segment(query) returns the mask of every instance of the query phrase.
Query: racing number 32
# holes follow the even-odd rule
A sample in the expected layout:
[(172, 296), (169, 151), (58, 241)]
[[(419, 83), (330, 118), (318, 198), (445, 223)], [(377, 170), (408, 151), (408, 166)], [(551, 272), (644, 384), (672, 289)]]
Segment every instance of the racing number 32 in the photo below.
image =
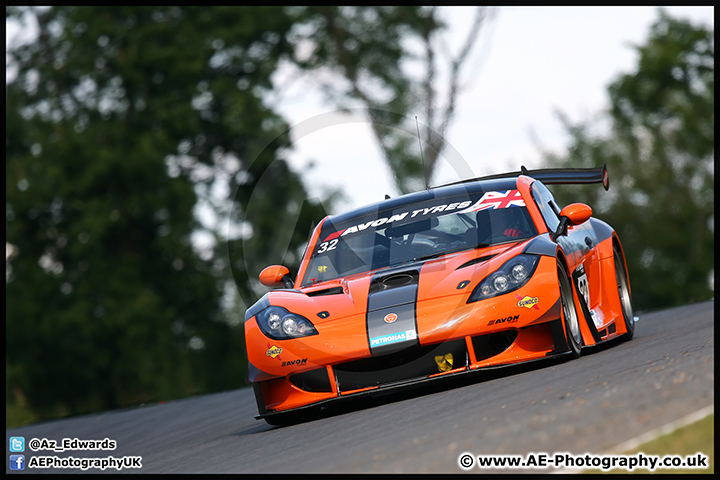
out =
[(324, 242), (320, 244), (320, 247), (316, 254), (318, 254), (335, 249), (339, 241), (339, 239), (334, 239), (328, 242)]

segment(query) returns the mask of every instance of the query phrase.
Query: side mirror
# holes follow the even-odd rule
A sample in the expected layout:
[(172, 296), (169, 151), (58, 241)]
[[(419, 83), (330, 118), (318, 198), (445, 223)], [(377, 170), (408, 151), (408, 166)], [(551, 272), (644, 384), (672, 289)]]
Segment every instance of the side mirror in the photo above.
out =
[(279, 287), (290, 288), (294, 288), (294, 283), (290, 277), (288, 268), (280, 265), (274, 265), (264, 268), (259, 276), (259, 279), (262, 284), (266, 286), (275, 288)]
[(560, 215), (562, 217), (567, 217), (570, 221), (570, 225), (579, 225), (587, 221), (591, 217), (592, 213), (591, 207), (585, 204), (579, 203), (574, 203), (569, 205), (568, 205), (561, 210)]
[(559, 236), (567, 234), (567, 230), (570, 225), (579, 225), (587, 221), (592, 216), (592, 210), (590, 206), (580, 203), (573, 203), (563, 208), (560, 213), (560, 222), (556, 231), (551, 236), (552, 240), (556, 241)]

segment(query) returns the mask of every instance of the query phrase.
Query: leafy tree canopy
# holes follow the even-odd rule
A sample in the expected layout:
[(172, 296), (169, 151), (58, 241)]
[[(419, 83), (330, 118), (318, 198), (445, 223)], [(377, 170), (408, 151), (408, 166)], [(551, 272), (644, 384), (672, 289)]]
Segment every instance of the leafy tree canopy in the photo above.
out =
[(617, 230), (625, 248), (635, 307), (642, 309), (654, 309), (712, 298), (714, 291), (714, 34), (712, 30), (673, 18), (661, 10), (646, 43), (637, 47), (638, 61), (635, 71), (620, 76), (609, 87), (611, 106), (607, 116), (610, 126), (609, 133), (593, 133), (593, 125), (580, 123), (575, 125), (562, 118), (571, 139), (567, 152), (559, 154), (546, 153), (549, 166), (568, 167), (591, 167), (607, 164), (611, 182), (610, 192), (586, 187), (555, 187), (559, 203), (584, 202), (596, 208), (596, 215), (605, 220)]
[[(13, 254), (6, 264), (7, 328), (7, 397), (37, 412), (38, 418), (96, 410), (242, 385), (244, 364), (241, 326), (229, 325), (220, 311), (220, 289), (227, 266), (219, 254), (228, 245), (217, 242), (215, 254), (199, 256), (192, 246), (191, 235), (202, 228), (193, 212), (201, 199), (212, 202), (212, 190), (222, 187), (234, 198), (240, 218), (251, 195), (265, 196), (273, 209), (284, 211), (307, 197), (300, 180), (277, 153), (289, 144), (286, 123), (263, 103), (263, 93), (272, 87), (271, 77), (279, 60), (292, 49), (285, 37), (294, 22), (282, 9), (266, 7), (50, 7), (7, 9), (8, 17), (37, 24), (38, 36), (34, 41), (9, 49), (15, 77), (6, 85), (6, 229)], [(243, 262), (235, 256), (238, 290), (251, 291)], [(306, 224), (325, 213), (318, 201), (302, 209)], [(268, 225), (257, 222), (246, 227), (258, 235), (272, 236)], [(274, 182), (258, 185), (258, 181), (272, 165)], [(298, 234), (289, 243), (289, 249), (297, 248), (305, 238)]]
[[(401, 64), (410, 55), (402, 42), (407, 32), (433, 32), (437, 25), (424, 8), (409, 7), (94, 7), (7, 7), (6, 19), (37, 27), (38, 36), (31, 43), (10, 45), (8, 70), (14, 73), (6, 86), (6, 196), (7, 403), (30, 411), (35, 420), (241, 386), (245, 367), (240, 312), (232, 312), (258, 299), (257, 273), (264, 265), (281, 262), (296, 270), (310, 228), (332, 207), (333, 193), (322, 199), (310, 199), (300, 177), (289, 168), (283, 153), (291, 146), (288, 126), (265, 100), (273, 85), (273, 75), (283, 61), (291, 61), (305, 70), (355, 68), (359, 79), (378, 77), (389, 100), (382, 108), (401, 119), (409, 106)], [(191, 239), (201, 231), (215, 240), (200, 252)], [(318, 48), (303, 58), (301, 52), (309, 43)], [(342, 55), (353, 52), (351, 65)]]

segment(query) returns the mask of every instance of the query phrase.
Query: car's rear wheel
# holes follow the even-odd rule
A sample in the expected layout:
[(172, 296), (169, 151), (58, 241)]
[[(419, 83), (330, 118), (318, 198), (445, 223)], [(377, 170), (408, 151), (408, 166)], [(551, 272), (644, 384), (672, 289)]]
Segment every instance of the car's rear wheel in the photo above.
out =
[(565, 268), (562, 263), (558, 261), (557, 267), (561, 298), (563, 319), (567, 341), (572, 357), (576, 358), (580, 356), (581, 350), (582, 339), (580, 331), (579, 321), (573, 297), (571, 284)]
[(622, 338), (627, 341), (633, 338), (635, 327), (628, 280), (621, 253), (617, 247), (613, 247), (615, 271), (619, 296), (623, 314), (624, 321), (627, 332)]

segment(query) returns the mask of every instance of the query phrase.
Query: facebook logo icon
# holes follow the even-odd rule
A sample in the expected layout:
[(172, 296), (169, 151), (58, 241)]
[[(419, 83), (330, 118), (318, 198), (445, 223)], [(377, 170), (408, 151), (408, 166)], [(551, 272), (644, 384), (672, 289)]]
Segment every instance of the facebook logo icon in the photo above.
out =
[(9, 460), (9, 464), (10, 470), (24, 470), (25, 461), (24, 456), (25, 455), (10, 455)]
[(11, 452), (24, 452), (25, 446), (25, 441), (24, 437), (10, 437), (9, 444), (9, 448)]

